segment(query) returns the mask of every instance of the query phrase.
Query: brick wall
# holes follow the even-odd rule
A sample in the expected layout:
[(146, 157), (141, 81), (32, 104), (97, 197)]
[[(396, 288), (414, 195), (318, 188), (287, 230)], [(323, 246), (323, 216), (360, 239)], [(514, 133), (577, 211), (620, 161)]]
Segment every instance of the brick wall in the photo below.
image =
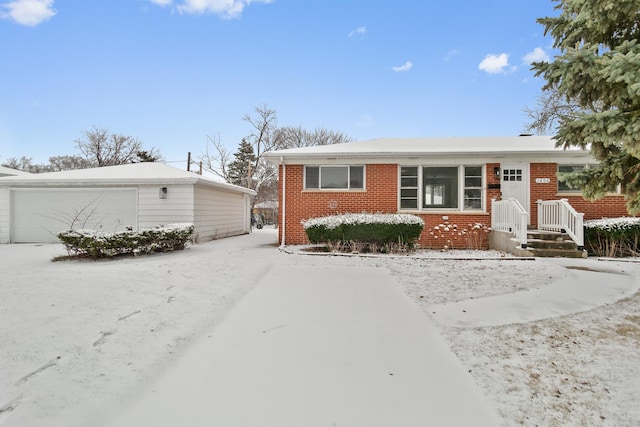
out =
[[(376, 212), (385, 213), (397, 213), (398, 199), (398, 168), (396, 164), (372, 164), (366, 166), (365, 191), (329, 191), (303, 190), (304, 165), (286, 165), (286, 244), (305, 244), (309, 243), (301, 223), (305, 219), (344, 213)], [(574, 196), (559, 195), (557, 191), (556, 164), (550, 163), (532, 163), (530, 167), (530, 209), (532, 226), (537, 223), (537, 200), (555, 200), (566, 197), (575, 209), (585, 213), (585, 220), (606, 217), (627, 216), (624, 197), (618, 195), (608, 196), (601, 200), (592, 202), (586, 201), (578, 193)], [(493, 198), (499, 200), (501, 194), (499, 189), (486, 188), (486, 212), (477, 213), (444, 212), (429, 214), (418, 214), (425, 222), (425, 229), (419, 240), (420, 246), (430, 248), (441, 248), (444, 241), (440, 238), (436, 239), (432, 232), (439, 224), (457, 225), (458, 231), (476, 223), (491, 227), (491, 202)], [(500, 184), (500, 180), (494, 176), (494, 168), (500, 167), (500, 163), (488, 163), (486, 167), (485, 181), (488, 188), (492, 184)], [(460, 236), (451, 242), (454, 248), (467, 248), (467, 240)], [(285, 206), (282, 202), (282, 166), (280, 166), (279, 206)], [(536, 178), (550, 178), (550, 183), (536, 183)], [(282, 217), (278, 219), (280, 234)], [(448, 216), (447, 221), (442, 216)]]
[[(331, 191), (303, 190), (304, 165), (286, 165), (286, 211), (287, 221), (285, 225), (287, 244), (304, 244), (309, 243), (300, 221), (311, 218), (346, 213), (374, 212), (387, 213), (397, 213), (398, 190), (397, 165), (393, 164), (366, 165), (365, 190), (347, 191)], [(282, 207), (282, 179), (280, 179), (279, 203)], [(282, 165), (279, 173), (282, 178)]]
[[(531, 216), (531, 222), (533, 226), (537, 226), (537, 200), (557, 200), (565, 197), (571, 205), (579, 212), (584, 213), (585, 220), (607, 217), (611, 218), (625, 216), (629, 216), (626, 207), (624, 196), (615, 194), (609, 195), (599, 200), (591, 201), (585, 200), (580, 193), (558, 193), (557, 188), (558, 184), (557, 175), (557, 165), (553, 163), (532, 163), (530, 167), (530, 196), (531, 204), (530, 208)], [(536, 178), (550, 178), (550, 183), (535, 183)]]

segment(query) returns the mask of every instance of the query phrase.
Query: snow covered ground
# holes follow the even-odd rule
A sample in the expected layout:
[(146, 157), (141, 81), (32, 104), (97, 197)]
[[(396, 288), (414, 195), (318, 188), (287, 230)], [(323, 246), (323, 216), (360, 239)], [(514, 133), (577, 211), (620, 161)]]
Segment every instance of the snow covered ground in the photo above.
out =
[[(640, 263), (618, 261), (537, 259), (519, 261), (494, 252), (421, 253), (419, 257), (365, 257), (304, 255), (294, 248), (289, 254), (278, 250), (274, 230), (264, 229), (248, 235), (192, 246), (182, 252), (105, 261), (51, 261), (52, 257), (65, 253), (60, 245), (0, 245), (0, 426), (80, 425), (100, 412), (107, 419), (175, 364), (188, 348), (216, 327), (238, 301), (248, 294), (269, 268), (277, 263), (308, 269), (309, 274), (322, 274), (322, 268), (368, 267), (386, 269), (409, 298), (438, 324), (444, 338), (508, 425), (638, 425), (640, 421), (640, 336)], [(489, 320), (496, 302), (531, 295), (532, 302), (547, 292), (562, 302), (552, 309), (537, 309), (533, 303), (519, 310), (525, 323)], [(617, 295), (605, 292), (591, 300), (572, 301), (555, 283), (622, 283)], [(459, 321), (461, 309), (484, 321)], [(577, 291), (582, 296), (593, 293), (586, 287)]]

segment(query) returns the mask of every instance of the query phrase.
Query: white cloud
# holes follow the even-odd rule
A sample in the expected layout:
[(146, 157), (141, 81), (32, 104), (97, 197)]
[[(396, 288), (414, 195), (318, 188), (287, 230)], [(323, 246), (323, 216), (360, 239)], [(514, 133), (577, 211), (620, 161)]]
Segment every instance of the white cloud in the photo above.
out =
[(448, 61), (459, 54), (459, 51), (456, 49), (451, 49), (446, 55), (444, 59), (446, 61)]
[(400, 66), (396, 66), (392, 67), (392, 70), (396, 72), (401, 72), (410, 70), (413, 66), (412, 62), (408, 61), (406, 63)]
[(549, 62), (550, 58), (548, 54), (540, 47), (536, 47), (533, 51), (526, 54), (523, 58), (524, 62), (528, 64), (532, 64), (534, 62), (539, 62), (543, 61), (545, 62)]
[[(503, 53), (499, 55), (491, 54), (487, 55), (478, 66), (479, 69), (486, 72), (490, 74), (494, 74), (505, 73), (507, 68), (510, 67), (508, 60), (510, 55)], [(515, 71), (515, 67), (509, 68), (513, 71)]]
[(348, 37), (352, 37), (356, 35), (360, 35), (364, 36), (365, 35), (367, 31), (366, 26), (361, 26), (350, 32), (349, 31)]
[[(273, 2), (273, 0), (181, 0), (176, 7), (178, 12), (182, 14), (203, 14), (210, 13), (219, 15), (227, 19), (231, 19), (239, 17), (242, 13), (245, 7), (253, 3), (263, 3), (268, 4)], [(175, 3), (171, 0), (149, 0), (150, 2), (160, 6), (169, 6)]]
[(43, 22), (48, 20), (54, 16), (56, 12), (53, 8), (54, 0), (15, 0), (1, 5), (0, 17), (13, 20), (19, 24), (27, 26), (36, 26)]

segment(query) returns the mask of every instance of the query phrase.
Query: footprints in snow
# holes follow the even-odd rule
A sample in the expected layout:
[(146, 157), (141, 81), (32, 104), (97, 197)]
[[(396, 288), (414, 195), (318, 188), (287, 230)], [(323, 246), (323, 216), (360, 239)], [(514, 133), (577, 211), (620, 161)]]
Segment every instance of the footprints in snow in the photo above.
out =
[(17, 408), (22, 402), (22, 396), (19, 397), (9, 402), (0, 408), (0, 424), (3, 424), (8, 418), (11, 412)]
[[(47, 370), (57, 365), (57, 361), (61, 359), (61, 356), (57, 356), (56, 358), (51, 360), (20, 378), (15, 382), (14, 386), (21, 386), (28, 382), (34, 377)], [(23, 400), (22, 396), (12, 400), (0, 407), (0, 425), (4, 423), (9, 417), (12, 412), (21, 404)], [(108, 337), (118, 334), (117, 328), (109, 331), (101, 331), (98, 339), (93, 342), (92, 347), (98, 348), (106, 342)], [(142, 312), (140, 310), (136, 310), (123, 316), (122, 316), (117, 319), (118, 322), (126, 320)], [(174, 294), (167, 297), (166, 303), (169, 304), (177, 298)], [(165, 289), (169, 291), (175, 287), (173, 284)]]
[(93, 343), (93, 347), (97, 347), (100, 346), (105, 343), (107, 337), (113, 335), (117, 333), (117, 330), (111, 330), (113, 331), (101, 332), (101, 336)]
[(31, 379), (34, 376), (56, 365), (56, 361), (62, 358), (60, 357), (62, 356), (57, 356), (56, 359), (53, 359), (47, 363), (19, 379), (15, 384), (17, 386), (21, 385), (25, 383)]

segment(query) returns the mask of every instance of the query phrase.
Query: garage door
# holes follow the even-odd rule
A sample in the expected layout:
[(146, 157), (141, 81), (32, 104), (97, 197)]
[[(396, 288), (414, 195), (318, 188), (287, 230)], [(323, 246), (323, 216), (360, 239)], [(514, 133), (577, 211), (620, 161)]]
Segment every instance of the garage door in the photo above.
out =
[(100, 229), (106, 232), (121, 231), (129, 225), (137, 229), (137, 188), (102, 189), (72, 188), (74, 189), (14, 189), (11, 193), (11, 242), (16, 243), (57, 242), (57, 233), (70, 228)]

